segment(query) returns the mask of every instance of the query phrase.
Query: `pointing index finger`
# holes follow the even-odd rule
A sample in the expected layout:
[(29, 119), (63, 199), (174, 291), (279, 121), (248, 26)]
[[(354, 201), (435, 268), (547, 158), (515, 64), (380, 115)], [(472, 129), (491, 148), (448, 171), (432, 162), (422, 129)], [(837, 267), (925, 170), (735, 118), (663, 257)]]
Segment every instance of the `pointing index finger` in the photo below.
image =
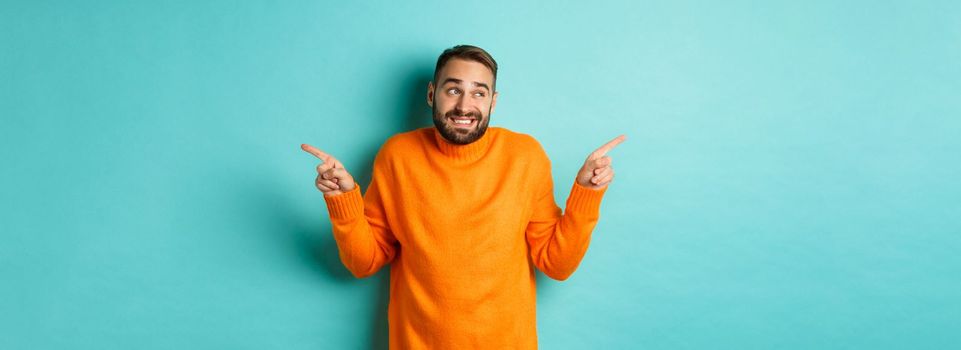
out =
[(604, 156), (608, 152), (621, 143), (626, 139), (626, 135), (620, 135), (605, 144), (596, 150), (592, 154), (593, 158), (598, 158)]
[(307, 144), (302, 144), (301, 147), (303, 150), (326, 162), (330, 161), (331, 157), (331, 156), (312, 146)]

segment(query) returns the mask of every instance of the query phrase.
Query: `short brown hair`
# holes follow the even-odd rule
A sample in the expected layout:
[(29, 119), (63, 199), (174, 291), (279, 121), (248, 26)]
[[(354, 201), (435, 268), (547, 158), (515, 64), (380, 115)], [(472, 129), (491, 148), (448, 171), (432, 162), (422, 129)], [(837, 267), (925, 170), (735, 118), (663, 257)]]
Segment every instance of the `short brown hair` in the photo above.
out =
[(435, 69), (434, 76), (435, 84), (437, 79), (437, 75), (451, 58), (459, 58), (480, 63), (490, 69), (493, 74), (493, 84), (492, 89), (496, 91), (497, 63), (489, 53), (482, 48), (470, 45), (458, 45), (447, 49), (439, 56)]

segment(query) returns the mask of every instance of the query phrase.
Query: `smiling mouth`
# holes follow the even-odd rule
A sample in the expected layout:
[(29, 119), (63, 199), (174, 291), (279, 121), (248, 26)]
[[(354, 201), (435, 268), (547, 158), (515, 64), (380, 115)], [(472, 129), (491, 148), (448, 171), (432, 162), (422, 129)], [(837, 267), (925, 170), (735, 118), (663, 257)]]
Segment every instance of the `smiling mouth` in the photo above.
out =
[(477, 123), (476, 118), (470, 117), (448, 117), (450, 123), (457, 127), (461, 127), (468, 128), (473, 127)]

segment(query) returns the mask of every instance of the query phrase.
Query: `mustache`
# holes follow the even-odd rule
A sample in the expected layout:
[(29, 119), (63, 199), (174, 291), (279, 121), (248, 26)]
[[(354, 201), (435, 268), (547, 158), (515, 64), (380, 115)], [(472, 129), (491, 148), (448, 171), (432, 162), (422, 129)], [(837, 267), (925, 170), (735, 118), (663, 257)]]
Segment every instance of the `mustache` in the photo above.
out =
[(480, 119), (482, 115), (478, 112), (472, 111), (464, 113), (466, 112), (464, 111), (456, 108), (446, 113), (445, 114), (446, 117), (461, 116), (463, 116), (472, 117), (476, 119)]

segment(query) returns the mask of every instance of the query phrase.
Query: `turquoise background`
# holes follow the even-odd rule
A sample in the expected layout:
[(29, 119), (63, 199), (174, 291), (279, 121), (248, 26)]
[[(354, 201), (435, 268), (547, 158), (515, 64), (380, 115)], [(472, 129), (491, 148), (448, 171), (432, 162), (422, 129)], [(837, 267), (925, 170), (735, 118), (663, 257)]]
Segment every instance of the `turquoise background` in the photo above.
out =
[(908, 1), (670, 2), (521, 3), (505, 1), (442, 3), (414, 2), (244, 2), (4, 1), (0, 10), (0, 174), (0, 349), (385, 349), (388, 269), (368, 279), (354, 279), (338, 260), (322, 195), (312, 186), (317, 161), (297, 147), (308, 142), (340, 158), (366, 188), (373, 156), (386, 137), (430, 124), (424, 93), (438, 53), (454, 44), (471, 43), (488, 49), (500, 63), (500, 99), (491, 124), (534, 135), (552, 158), (558, 205), (563, 205), (578, 167), (590, 151), (622, 132), (630, 138), (611, 153), (618, 174), (604, 200), (592, 244), (578, 271), (565, 283), (538, 276), (539, 340), (543, 349), (945, 349), (961, 345), (961, 3)]

